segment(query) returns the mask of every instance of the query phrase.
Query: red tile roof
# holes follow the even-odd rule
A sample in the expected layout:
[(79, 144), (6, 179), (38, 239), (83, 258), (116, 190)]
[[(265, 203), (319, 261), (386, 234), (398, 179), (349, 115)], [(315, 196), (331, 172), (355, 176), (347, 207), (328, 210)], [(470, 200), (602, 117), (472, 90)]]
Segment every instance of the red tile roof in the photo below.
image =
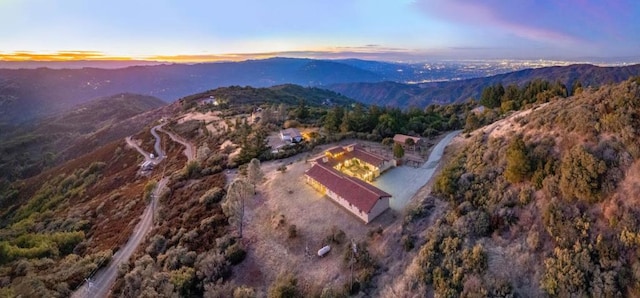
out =
[(324, 186), (346, 200), (360, 210), (366, 213), (370, 212), (380, 198), (385, 197), (391, 197), (391, 195), (363, 181), (356, 178), (343, 175), (338, 171), (329, 166), (318, 163), (305, 172), (306, 175)]
[(342, 147), (333, 147), (328, 149), (324, 152), (328, 152), (332, 154), (333, 155), (338, 154), (345, 151)]
[(347, 153), (347, 158), (352, 157), (354, 157), (358, 159), (368, 163), (375, 166), (379, 166), (386, 160), (384, 157), (368, 152), (363, 149), (356, 146), (353, 151)]
[(409, 135), (395, 134), (393, 140), (394, 142), (403, 143), (403, 144), (406, 143), (406, 140), (411, 139), (413, 139), (414, 143), (418, 144), (417, 143), (422, 139), (418, 137), (408, 136)]

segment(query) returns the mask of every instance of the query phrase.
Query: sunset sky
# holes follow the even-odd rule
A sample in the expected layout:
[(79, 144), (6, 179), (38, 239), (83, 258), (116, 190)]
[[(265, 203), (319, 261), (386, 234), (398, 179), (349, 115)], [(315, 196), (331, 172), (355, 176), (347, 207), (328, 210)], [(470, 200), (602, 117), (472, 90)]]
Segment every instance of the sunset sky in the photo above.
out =
[(127, 0), (96, 1), (78, 0), (0, 0), (0, 59), (9, 60), (102, 59), (121, 58), (194, 61), (227, 60), (279, 56), (330, 58), (352, 57), (385, 60), (423, 60), (431, 58), (526, 58), (578, 59), (585, 57), (627, 57), (640, 55), (640, 1), (632, 0), (599, 1), (589, 0), (522, 0), (518, 1), (486, 0), (239, 0), (226, 1), (160, 0), (149, 1)]

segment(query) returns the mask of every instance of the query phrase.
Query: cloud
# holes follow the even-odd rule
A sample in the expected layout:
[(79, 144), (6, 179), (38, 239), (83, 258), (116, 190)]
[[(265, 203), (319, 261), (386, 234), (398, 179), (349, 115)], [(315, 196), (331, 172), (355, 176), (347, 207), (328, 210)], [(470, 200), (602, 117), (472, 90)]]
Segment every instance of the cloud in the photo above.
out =
[(551, 43), (576, 44), (583, 41), (582, 37), (561, 24), (562, 13), (559, 6), (564, 4), (553, 4), (554, 2), (528, 0), (518, 1), (507, 1), (489, 0), (485, 1), (463, 0), (416, 0), (413, 5), (430, 17), (444, 20), (451, 23), (468, 26), (474, 28), (484, 28), (491, 29), (496, 33), (505, 33), (514, 35), (518, 37), (533, 41)]

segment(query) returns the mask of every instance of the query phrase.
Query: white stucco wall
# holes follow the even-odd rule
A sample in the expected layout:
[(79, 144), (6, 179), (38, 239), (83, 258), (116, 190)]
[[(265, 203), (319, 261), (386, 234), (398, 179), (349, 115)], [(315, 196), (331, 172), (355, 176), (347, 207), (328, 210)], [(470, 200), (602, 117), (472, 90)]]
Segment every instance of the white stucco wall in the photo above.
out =
[(376, 204), (372, 209), (368, 215), (367, 213), (367, 218), (366, 222), (368, 223), (375, 219), (375, 218), (381, 214), (386, 210), (389, 209), (390, 203), (390, 199), (387, 197), (378, 200)]

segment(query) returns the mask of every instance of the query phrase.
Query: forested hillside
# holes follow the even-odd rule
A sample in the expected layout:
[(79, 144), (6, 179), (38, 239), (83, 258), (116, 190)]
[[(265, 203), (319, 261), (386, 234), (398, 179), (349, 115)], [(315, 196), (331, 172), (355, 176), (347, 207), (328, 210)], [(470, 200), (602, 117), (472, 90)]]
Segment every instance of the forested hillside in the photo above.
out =
[(640, 191), (640, 145), (638, 141), (640, 126), (640, 79), (634, 79), (619, 84), (585, 91), (578, 95), (541, 104), (471, 133), (457, 145), (457, 152), (433, 183), (434, 196), (425, 200), (427, 206), (439, 201), (447, 206), (441, 214), (435, 214), (435, 224), (429, 227), (412, 266), (400, 280), (407, 289), (418, 287), (422, 293), (433, 293), (441, 297), (526, 296), (581, 297), (585, 296), (598, 297), (636, 296), (640, 294), (640, 263), (637, 258), (640, 245), (640, 206), (637, 196)]

